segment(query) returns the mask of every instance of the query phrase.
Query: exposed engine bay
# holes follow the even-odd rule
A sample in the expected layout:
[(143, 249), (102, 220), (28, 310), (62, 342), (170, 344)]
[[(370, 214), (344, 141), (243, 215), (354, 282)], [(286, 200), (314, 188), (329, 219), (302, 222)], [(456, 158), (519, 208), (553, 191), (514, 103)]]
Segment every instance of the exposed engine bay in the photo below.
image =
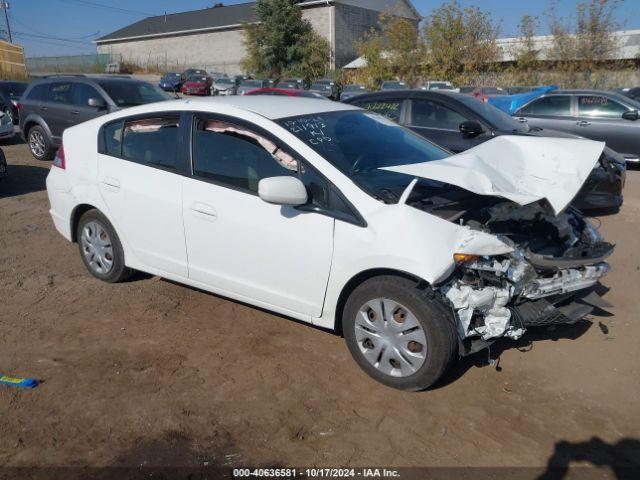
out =
[(478, 337), (486, 342), (504, 336), (517, 340), (531, 326), (576, 322), (592, 311), (594, 306), (603, 307), (609, 305), (590, 289), (608, 272), (610, 266), (603, 260), (612, 253), (614, 247), (603, 240), (598, 231), (577, 211), (571, 208), (557, 215), (542, 201), (523, 206), (502, 198), (477, 195), (454, 186), (428, 180), (421, 180), (414, 187), (407, 201), (408, 205), (474, 230), (493, 234), (514, 249), (510, 254), (486, 256), (460, 254), (454, 257), (457, 267), (452, 276), (438, 287), (457, 315), (460, 339)]

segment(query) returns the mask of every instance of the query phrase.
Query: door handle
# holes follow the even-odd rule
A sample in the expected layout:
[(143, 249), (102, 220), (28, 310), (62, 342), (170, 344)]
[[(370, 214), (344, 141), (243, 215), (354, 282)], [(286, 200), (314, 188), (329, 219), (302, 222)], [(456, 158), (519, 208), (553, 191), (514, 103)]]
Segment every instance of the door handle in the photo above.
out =
[(73, 115), (76, 115), (80, 113), (79, 110), (75, 110), (71, 112)]
[(48, 111), (48, 107), (44, 106), (40, 106), (40, 110), (46, 111), (47, 109)]
[(519, 117), (518, 120), (520, 123), (526, 123), (528, 122), (527, 118), (521, 117)]
[(217, 217), (217, 213), (215, 209), (211, 206), (207, 204), (200, 202), (194, 202), (190, 208), (194, 214), (196, 216), (209, 221), (214, 221)]
[(591, 123), (583, 120), (584, 121), (579, 121), (575, 123), (579, 126), (587, 126), (591, 125)]
[(114, 191), (118, 191), (120, 188), (120, 182), (118, 179), (111, 177), (104, 177), (101, 182), (108, 190)]

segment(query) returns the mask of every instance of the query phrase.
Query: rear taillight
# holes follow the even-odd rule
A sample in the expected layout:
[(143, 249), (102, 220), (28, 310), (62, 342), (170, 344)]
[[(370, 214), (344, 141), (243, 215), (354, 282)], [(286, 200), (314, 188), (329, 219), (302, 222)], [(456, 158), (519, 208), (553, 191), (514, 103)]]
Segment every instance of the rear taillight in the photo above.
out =
[(64, 148), (62, 142), (57, 152), (53, 161), (53, 166), (55, 166), (61, 169), (66, 169), (66, 162)]

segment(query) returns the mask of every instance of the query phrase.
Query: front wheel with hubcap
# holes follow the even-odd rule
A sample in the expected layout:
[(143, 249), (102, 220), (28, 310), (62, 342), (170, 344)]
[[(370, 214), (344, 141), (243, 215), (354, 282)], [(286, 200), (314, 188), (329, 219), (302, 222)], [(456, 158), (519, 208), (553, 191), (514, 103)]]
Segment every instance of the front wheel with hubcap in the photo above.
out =
[(81, 257), (88, 271), (94, 276), (106, 282), (115, 283), (126, 279), (131, 273), (130, 269), (125, 266), (123, 249), (112, 225), (98, 210), (90, 210), (83, 214), (78, 224), (77, 236)]
[(406, 278), (391, 276), (382, 276), (369, 279), (357, 287), (348, 298), (343, 313), (343, 331), (349, 350), (356, 361), (371, 377), (391, 387), (406, 390), (422, 390), (436, 382), (449, 366), (455, 355), (457, 342), (454, 320), (450, 311), (433, 291)]

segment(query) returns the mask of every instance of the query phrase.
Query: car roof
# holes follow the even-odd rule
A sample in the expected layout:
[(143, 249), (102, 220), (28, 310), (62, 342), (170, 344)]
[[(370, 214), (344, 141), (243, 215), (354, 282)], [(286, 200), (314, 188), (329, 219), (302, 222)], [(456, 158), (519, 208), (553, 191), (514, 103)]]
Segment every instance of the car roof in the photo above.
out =
[(613, 92), (602, 91), (604, 90), (588, 89), (556, 89), (558, 90), (553, 90), (546, 93), (553, 94), (599, 94), (597, 95), (609, 94), (609, 95)]
[(358, 107), (337, 102), (330, 102), (324, 99), (288, 96), (269, 96), (253, 95), (247, 96), (243, 96), (191, 98), (164, 102), (148, 105), (158, 105), (169, 104), (187, 104), (192, 103), (205, 110), (206, 104), (224, 104), (244, 110), (253, 112), (267, 118), (274, 120), (293, 116), (340, 111), (356, 110)]

